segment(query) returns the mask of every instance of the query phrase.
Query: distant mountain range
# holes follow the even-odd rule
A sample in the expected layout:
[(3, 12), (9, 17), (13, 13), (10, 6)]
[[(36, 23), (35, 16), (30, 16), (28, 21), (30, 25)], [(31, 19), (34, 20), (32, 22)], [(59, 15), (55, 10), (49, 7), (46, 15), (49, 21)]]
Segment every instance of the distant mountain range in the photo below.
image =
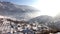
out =
[(40, 10), (38, 10), (33, 7), (25, 5), (19, 5), (8, 2), (0, 2), (0, 15), (9, 17), (14, 18), (21, 20), (28, 20), (34, 17), (30, 16), (35, 14), (34, 13), (34, 12), (38, 12)]
[(44, 15), (40, 15), (42, 16), (39, 16), (35, 18), (29, 20), (30, 23), (34, 23), (37, 22), (41, 24), (45, 24), (50, 22), (54, 19), (50, 16)]
[(50, 28), (60, 31), (60, 17), (56, 16), (57, 17), (53, 17), (45, 15), (40, 15), (42, 16), (39, 16), (30, 20), (29, 19), (29, 23), (38, 23), (48, 26)]

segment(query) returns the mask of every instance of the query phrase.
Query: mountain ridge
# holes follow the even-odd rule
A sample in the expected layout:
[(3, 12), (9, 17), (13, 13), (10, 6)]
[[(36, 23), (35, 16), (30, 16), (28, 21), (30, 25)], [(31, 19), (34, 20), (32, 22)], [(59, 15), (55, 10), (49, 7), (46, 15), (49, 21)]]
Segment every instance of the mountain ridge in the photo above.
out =
[(38, 12), (40, 11), (30, 6), (24, 5), (19, 5), (8, 2), (0, 2), (0, 15), (9, 17), (14, 18), (21, 20), (28, 20), (32, 18), (31, 14), (32, 15), (33, 15), (35, 11), (36, 12)]

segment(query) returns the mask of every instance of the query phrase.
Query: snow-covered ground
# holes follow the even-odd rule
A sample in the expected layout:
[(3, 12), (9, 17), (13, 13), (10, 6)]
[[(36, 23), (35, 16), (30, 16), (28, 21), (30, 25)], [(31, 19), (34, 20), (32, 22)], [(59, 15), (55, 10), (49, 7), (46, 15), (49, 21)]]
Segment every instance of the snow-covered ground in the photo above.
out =
[[(28, 23), (24, 22), (23, 24), (23, 21), (19, 22), (19, 23), (15, 21), (10, 19), (10, 22), (8, 18), (8, 20), (6, 19), (1, 19), (0, 17), (0, 26), (1, 24), (0, 28), (0, 32), (1, 34), (6, 33), (4, 34), (8, 33), (13, 34), (19, 34), (17, 33), (21, 34), (30, 32), (30, 34), (32, 34), (36, 33), (37, 34), (37, 33), (48, 32), (50, 28), (47, 26), (42, 24), (36, 23)], [(56, 34), (60, 34), (60, 33), (54, 33)]]

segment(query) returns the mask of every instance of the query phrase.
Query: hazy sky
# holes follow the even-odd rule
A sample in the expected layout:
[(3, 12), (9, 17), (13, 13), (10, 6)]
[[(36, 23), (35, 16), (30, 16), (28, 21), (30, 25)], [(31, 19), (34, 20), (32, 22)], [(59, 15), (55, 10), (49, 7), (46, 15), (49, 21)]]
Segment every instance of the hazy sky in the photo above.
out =
[(31, 5), (37, 2), (37, 0), (0, 0), (3, 1), (7, 1), (15, 3), (21, 5), (19, 4), (26, 5)]
[[(37, 13), (37, 15), (46, 15), (53, 16), (53, 17), (57, 15), (59, 12), (60, 14), (60, 0), (8, 0), (9, 1), (10, 1), (17, 4), (22, 5), (30, 5), (34, 7), (35, 7), (41, 11), (42, 12)], [(6, 1), (8, 1), (6, 0), (4, 0)]]

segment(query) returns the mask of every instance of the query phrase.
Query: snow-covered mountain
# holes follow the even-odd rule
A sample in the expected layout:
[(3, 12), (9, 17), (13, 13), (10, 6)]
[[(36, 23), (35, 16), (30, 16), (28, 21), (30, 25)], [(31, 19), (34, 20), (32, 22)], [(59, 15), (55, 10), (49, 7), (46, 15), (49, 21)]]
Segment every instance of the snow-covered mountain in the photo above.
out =
[(0, 2), (0, 15), (9, 17), (14, 18), (21, 20), (27, 20), (33, 18), (31, 15), (34, 15), (34, 12), (36, 12), (40, 11), (30, 6), (23, 5), (19, 5), (8, 2)]
[(54, 19), (50, 16), (44, 15), (40, 15), (42, 16), (39, 16), (30, 20), (29, 22), (33, 23), (36, 22), (43, 24), (45, 24), (50, 22)]
[(53, 22), (48, 24), (48, 26), (59, 31), (60, 31), (60, 14), (56, 15), (53, 19)]
[(53, 17), (45, 15), (41, 15), (43, 16), (39, 16), (30, 20), (29, 19), (29, 23), (37, 23), (44, 24), (44, 25), (49, 27), (50, 28), (55, 30), (60, 31), (60, 17), (59, 16)]
[[(13, 19), (14, 18), (14, 19), (18, 19), (18, 20), (29, 20), (28, 22), (30, 23), (34, 23), (36, 22), (41, 24), (43, 24), (53, 29), (60, 30), (60, 19), (59, 16), (55, 18), (51, 17), (52, 16), (42, 15), (42, 16), (36, 16), (36, 15), (34, 15), (34, 12), (36, 14), (36, 12), (41, 12), (33, 7), (30, 6), (26, 6), (26, 5), (17, 5), (9, 2), (0, 2), (0, 17), (3, 17), (4, 18), (5, 17), (6, 18), (7, 17), (7, 18), (12, 18)], [(35, 19), (34, 16), (36, 16)], [(58, 19), (57, 18), (58, 18)], [(30, 20), (29, 20), (30, 19)]]

